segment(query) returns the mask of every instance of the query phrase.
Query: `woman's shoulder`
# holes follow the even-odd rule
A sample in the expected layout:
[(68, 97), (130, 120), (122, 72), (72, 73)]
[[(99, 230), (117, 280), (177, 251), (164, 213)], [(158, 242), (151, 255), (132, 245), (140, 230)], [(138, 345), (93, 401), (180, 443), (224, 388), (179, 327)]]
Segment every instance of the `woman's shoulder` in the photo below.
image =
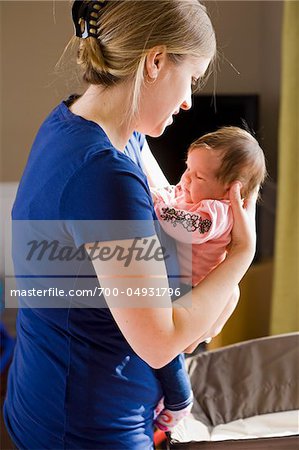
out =
[(102, 127), (93, 121), (84, 118), (75, 114), (69, 109), (69, 105), (78, 96), (74, 94), (59, 104), (48, 117), (44, 124), (42, 135), (46, 139), (47, 129), (49, 130), (49, 139), (57, 145), (51, 145), (53, 151), (59, 153), (58, 157), (65, 165), (68, 160), (74, 169), (73, 171), (87, 170), (94, 165), (104, 164), (105, 168), (105, 172), (114, 171), (122, 167), (129, 168), (133, 172), (138, 172), (141, 168), (139, 156), (145, 139), (143, 135), (137, 132), (133, 133), (128, 142), (124, 152), (117, 150), (111, 142)]
[(137, 137), (133, 136), (129, 143), (130, 152), (121, 152), (112, 147), (107, 148), (95, 145), (86, 150), (84, 157), (80, 162), (76, 164), (72, 173), (65, 181), (59, 201), (60, 216), (64, 218), (88, 219), (107, 219), (116, 220), (126, 219), (131, 220), (136, 219), (151, 219), (153, 215), (153, 206), (146, 177), (142, 170), (138, 159), (134, 159), (132, 149), (135, 145)]
[(53, 109), (41, 126), (34, 141), (19, 188), (13, 214), (17, 217), (54, 218), (58, 219), (67, 202), (74, 206), (80, 206), (80, 199), (86, 204), (101, 198), (105, 194), (106, 203), (109, 198), (114, 197), (120, 199), (121, 195), (129, 191), (141, 191), (143, 196), (147, 194), (147, 187), (146, 178), (137, 162), (131, 158), (134, 152), (138, 155), (138, 142), (139, 136), (136, 132), (130, 141), (130, 154), (125, 154), (115, 149), (102, 129), (95, 123), (74, 115), (68, 108), (65, 100)]

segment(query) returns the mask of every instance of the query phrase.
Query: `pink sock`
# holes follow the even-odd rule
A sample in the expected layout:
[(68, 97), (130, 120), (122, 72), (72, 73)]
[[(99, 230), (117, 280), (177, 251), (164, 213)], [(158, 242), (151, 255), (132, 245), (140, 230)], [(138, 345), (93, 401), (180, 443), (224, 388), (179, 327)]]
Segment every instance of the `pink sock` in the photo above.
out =
[(183, 409), (177, 411), (173, 411), (166, 408), (162, 410), (155, 420), (155, 425), (160, 429), (163, 431), (171, 431), (172, 428), (176, 426), (179, 422), (181, 420), (190, 413), (193, 403), (192, 403)]

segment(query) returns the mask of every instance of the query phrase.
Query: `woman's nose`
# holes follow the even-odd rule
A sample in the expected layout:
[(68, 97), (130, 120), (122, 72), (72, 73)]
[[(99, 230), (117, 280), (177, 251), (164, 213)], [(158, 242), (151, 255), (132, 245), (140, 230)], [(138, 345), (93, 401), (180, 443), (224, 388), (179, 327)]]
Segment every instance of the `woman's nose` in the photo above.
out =
[(192, 106), (192, 96), (191, 87), (188, 91), (188, 92), (184, 101), (181, 105), (181, 109), (185, 110), (189, 110)]

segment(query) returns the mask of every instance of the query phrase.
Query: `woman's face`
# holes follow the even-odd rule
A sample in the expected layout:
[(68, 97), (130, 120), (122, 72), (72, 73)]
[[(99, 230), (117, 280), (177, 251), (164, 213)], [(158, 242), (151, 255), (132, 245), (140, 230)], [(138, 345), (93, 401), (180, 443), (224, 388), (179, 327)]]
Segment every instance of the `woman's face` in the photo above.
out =
[(216, 175), (220, 166), (221, 160), (219, 156), (213, 151), (203, 147), (199, 147), (192, 150), (187, 159), (186, 163), (187, 167), (181, 178), (180, 183), (184, 194), (185, 202), (195, 204), (205, 199), (217, 199), (219, 200), (228, 198), (228, 192), (229, 186), (225, 186), (217, 179)]
[(157, 77), (152, 79), (153, 83), (148, 83), (146, 77), (145, 84), (141, 89), (139, 117), (136, 129), (150, 136), (155, 137), (160, 136), (168, 125), (172, 124), (173, 120), (173, 116), (179, 113), (181, 109), (187, 110), (191, 108), (192, 104), (191, 96), (192, 92), (192, 84), (205, 73), (210, 61), (208, 58), (196, 58), (186, 57), (182, 63), (173, 63), (166, 54), (162, 60), (156, 62), (157, 70)]

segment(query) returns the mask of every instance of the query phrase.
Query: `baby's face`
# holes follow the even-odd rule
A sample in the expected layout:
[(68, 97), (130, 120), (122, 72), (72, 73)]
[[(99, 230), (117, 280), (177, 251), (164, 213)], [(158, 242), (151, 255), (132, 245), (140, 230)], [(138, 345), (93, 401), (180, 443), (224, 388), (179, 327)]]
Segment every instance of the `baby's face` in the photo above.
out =
[(215, 199), (219, 200), (228, 198), (229, 186), (225, 186), (216, 178), (216, 174), (221, 162), (220, 158), (215, 152), (203, 147), (196, 148), (189, 154), (186, 162), (187, 168), (183, 174), (180, 181), (184, 194), (186, 203), (197, 203), (202, 200), (207, 199)]

